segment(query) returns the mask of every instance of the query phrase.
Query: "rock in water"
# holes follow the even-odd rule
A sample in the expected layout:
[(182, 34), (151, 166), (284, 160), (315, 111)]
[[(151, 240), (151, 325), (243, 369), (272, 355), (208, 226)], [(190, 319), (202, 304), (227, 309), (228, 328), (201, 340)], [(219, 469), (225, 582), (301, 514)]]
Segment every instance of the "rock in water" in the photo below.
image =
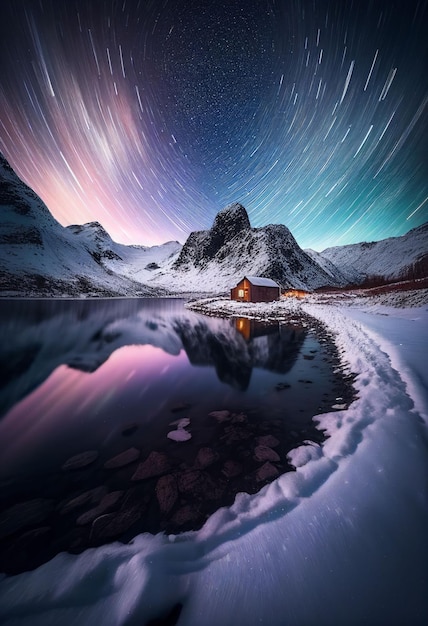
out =
[(19, 503), (4, 511), (0, 516), (0, 540), (25, 527), (41, 523), (47, 518), (54, 509), (53, 502), (46, 499), (39, 498)]
[(224, 475), (228, 478), (232, 478), (237, 476), (241, 474), (243, 470), (243, 469), (242, 465), (238, 462), (233, 460), (227, 460), (224, 464), (222, 470), (223, 475)]
[(133, 462), (138, 459), (140, 455), (140, 451), (135, 447), (131, 447), (123, 452), (108, 460), (104, 465), (104, 469), (115, 469), (123, 467)]
[(111, 492), (105, 495), (101, 501), (98, 506), (82, 514), (77, 520), (77, 525), (82, 526), (93, 522), (97, 518), (115, 508), (115, 507), (122, 497), (124, 492), (122, 491), (114, 491), (116, 492)]
[(72, 499), (68, 501), (60, 507), (59, 511), (61, 515), (65, 515), (71, 512), (76, 509), (89, 504), (97, 504), (105, 494), (106, 494), (107, 490), (105, 486), (100, 486), (93, 489), (84, 492)]
[(188, 410), (191, 406), (191, 405), (187, 403), (183, 403), (173, 407), (171, 410), (172, 413), (180, 412), (186, 410)]
[(156, 494), (160, 509), (162, 513), (168, 513), (173, 507), (178, 497), (177, 483), (175, 477), (170, 474), (169, 475), (163, 476), (158, 480), (156, 487)]
[(167, 433), (167, 437), (172, 440), (178, 442), (183, 442), (188, 440), (191, 439), (191, 434), (183, 428), (179, 428), (179, 429), (171, 431)]
[(203, 492), (205, 484), (204, 475), (201, 471), (197, 470), (185, 470), (178, 475), (178, 487), (180, 492), (184, 494), (190, 494), (195, 495), (200, 494)]
[(259, 445), (264, 446), (268, 446), (269, 448), (273, 448), (277, 447), (280, 443), (280, 442), (277, 438), (272, 435), (268, 434), (269, 435), (265, 435), (257, 437), (257, 441)]
[(257, 482), (264, 482), (264, 481), (276, 478), (279, 474), (279, 470), (273, 465), (268, 461), (259, 468), (256, 473), (256, 478)]
[(218, 454), (212, 450), (213, 449), (208, 447), (204, 447), (199, 449), (195, 462), (195, 466), (200, 469), (204, 469), (208, 467), (218, 460)]
[(124, 427), (122, 430), (122, 435), (125, 436), (129, 436), (135, 433), (138, 428), (138, 424), (134, 422), (124, 426)]
[(66, 471), (84, 468), (92, 464), (97, 459), (99, 455), (97, 451), (86, 451), (69, 458), (62, 466), (62, 470)]
[(222, 422), (227, 421), (231, 419), (232, 415), (229, 410), (220, 410), (216, 411), (213, 411), (209, 413), (209, 417), (214, 417), (217, 421), (221, 423)]
[(90, 540), (96, 542), (107, 539), (117, 538), (124, 533), (137, 521), (141, 518), (142, 510), (134, 506), (133, 508), (124, 510), (117, 513), (108, 513), (97, 518), (93, 523), (91, 530)]
[(259, 445), (255, 447), (254, 455), (254, 459), (259, 462), (270, 461), (277, 462), (281, 461), (279, 455), (271, 448), (265, 445)]
[(159, 476), (166, 473), (170, 470), (170, 463), (167, 456), (164, 454), (156, 451), (152, 451), (144, 462), (139, 464), (131, 480), (136, 481), (142, 480), (153, 477)]

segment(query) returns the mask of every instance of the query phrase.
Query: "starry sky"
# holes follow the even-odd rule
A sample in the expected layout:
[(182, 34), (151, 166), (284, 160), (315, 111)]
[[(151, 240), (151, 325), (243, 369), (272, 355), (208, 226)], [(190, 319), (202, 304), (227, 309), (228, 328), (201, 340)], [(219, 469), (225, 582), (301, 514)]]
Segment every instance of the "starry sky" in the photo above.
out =
[(42, 198), (62, 225), (98, 220), (117, 242), (151, 245), (174, 239), (184, 242), (190, 231), (209, 228), (218, 210), (238, 200), (247, 208), (253, 227), (283, 222), (302, 246), (321, 250), (329, 246), (400, 235), (428, 220), (428, 70), (428, 0), (131, 0), (0, 0), (0, 149), (18, 173)]

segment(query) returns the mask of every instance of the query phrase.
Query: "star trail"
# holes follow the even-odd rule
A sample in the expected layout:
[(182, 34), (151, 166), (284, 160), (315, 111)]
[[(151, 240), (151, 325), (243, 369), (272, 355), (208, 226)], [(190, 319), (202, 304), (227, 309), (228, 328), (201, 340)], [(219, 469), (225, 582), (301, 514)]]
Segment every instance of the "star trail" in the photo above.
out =
[(238, 200), (247, 208), (253, 227), (282, 222), (290, 229), (301, 246), (321, 250), (328, 246), (400, 235), (428, 220), (427, 121), (428, 90), (427, 1), (397, 0), (157, 0), (2, 0), (0, 34), (0, 149), (21, 177), (40, 195), (58, 221), (65, 225), (99, 220), (116, 241), (151, 245), (173, 239), (183, 242), (191, 231), (209, 227), (218, 209)]

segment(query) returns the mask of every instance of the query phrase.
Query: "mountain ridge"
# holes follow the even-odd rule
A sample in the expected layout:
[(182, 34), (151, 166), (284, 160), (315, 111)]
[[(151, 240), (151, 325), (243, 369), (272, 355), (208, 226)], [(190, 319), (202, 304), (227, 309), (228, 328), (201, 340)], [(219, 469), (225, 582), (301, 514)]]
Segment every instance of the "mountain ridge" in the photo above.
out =
[(152, 247), (116, 243), (98, 221), (64, 227), (55, 219), (41, 199), (18, 176), (0, 152), (0, 262), (2, 269), (0, 276), (0, 290), (3, 296), (39, 297), (44, 296), (124, 296), (155, 297), (169, 294), (198, 293), (226, 293), (245, 275), (258, 275), (273, 279), (283, 288), (291, 287), (311, 291), (320, 288), (342, 288), (350, 285), (377, 284), (428, 276), (428, 223), (413, 229), (401, 237), (328, 248), (321, 253), (300, 248), (290, 230), (284, 224), (271, 224), (256, 228), (252, 227), (245, 207), (236, 201), (217, 212), (210, 229), (190, 233), (184, 245), (172, 241)]
[(325, 261), (340, 267), (348, 282), (357, 285), (376, 283), (387, 283), (424, 278), (428, 276), (428, 222), (410, 230), (404, 235), (396, 237), (391, 237), (377, 241), (330, 247), (317, 254)]
[(292, 234), (285, 225), (269, 225), (256, 228), (252, 228), (246, 210), (240, 203), (233, 203), (220, 211), (216, 216), (210, 229), (203, 231), (195, 231), (190, 234), (171, 269), (175, 283), (188, 288), (197, 283), (215, 285), (218, 290), (227, 290), (235, 284), (242, 274), (259, 275), (275, 280), (284, 288), (291, 287), (309, 289), (324, 286), (339, 286), (343, 281), (339, 271), (335, 276), (328, 274), (307, 254), (298, 245)]

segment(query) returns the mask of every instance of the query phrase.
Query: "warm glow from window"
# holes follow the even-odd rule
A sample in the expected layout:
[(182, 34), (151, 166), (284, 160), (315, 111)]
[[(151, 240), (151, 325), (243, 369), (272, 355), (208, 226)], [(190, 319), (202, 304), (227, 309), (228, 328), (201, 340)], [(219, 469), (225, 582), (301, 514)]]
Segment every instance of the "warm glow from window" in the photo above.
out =
[(238, 292), (238, 297), (239, 297), (243, 298), (244, 296), (244, 291), (243, 289), (239, 289)]

